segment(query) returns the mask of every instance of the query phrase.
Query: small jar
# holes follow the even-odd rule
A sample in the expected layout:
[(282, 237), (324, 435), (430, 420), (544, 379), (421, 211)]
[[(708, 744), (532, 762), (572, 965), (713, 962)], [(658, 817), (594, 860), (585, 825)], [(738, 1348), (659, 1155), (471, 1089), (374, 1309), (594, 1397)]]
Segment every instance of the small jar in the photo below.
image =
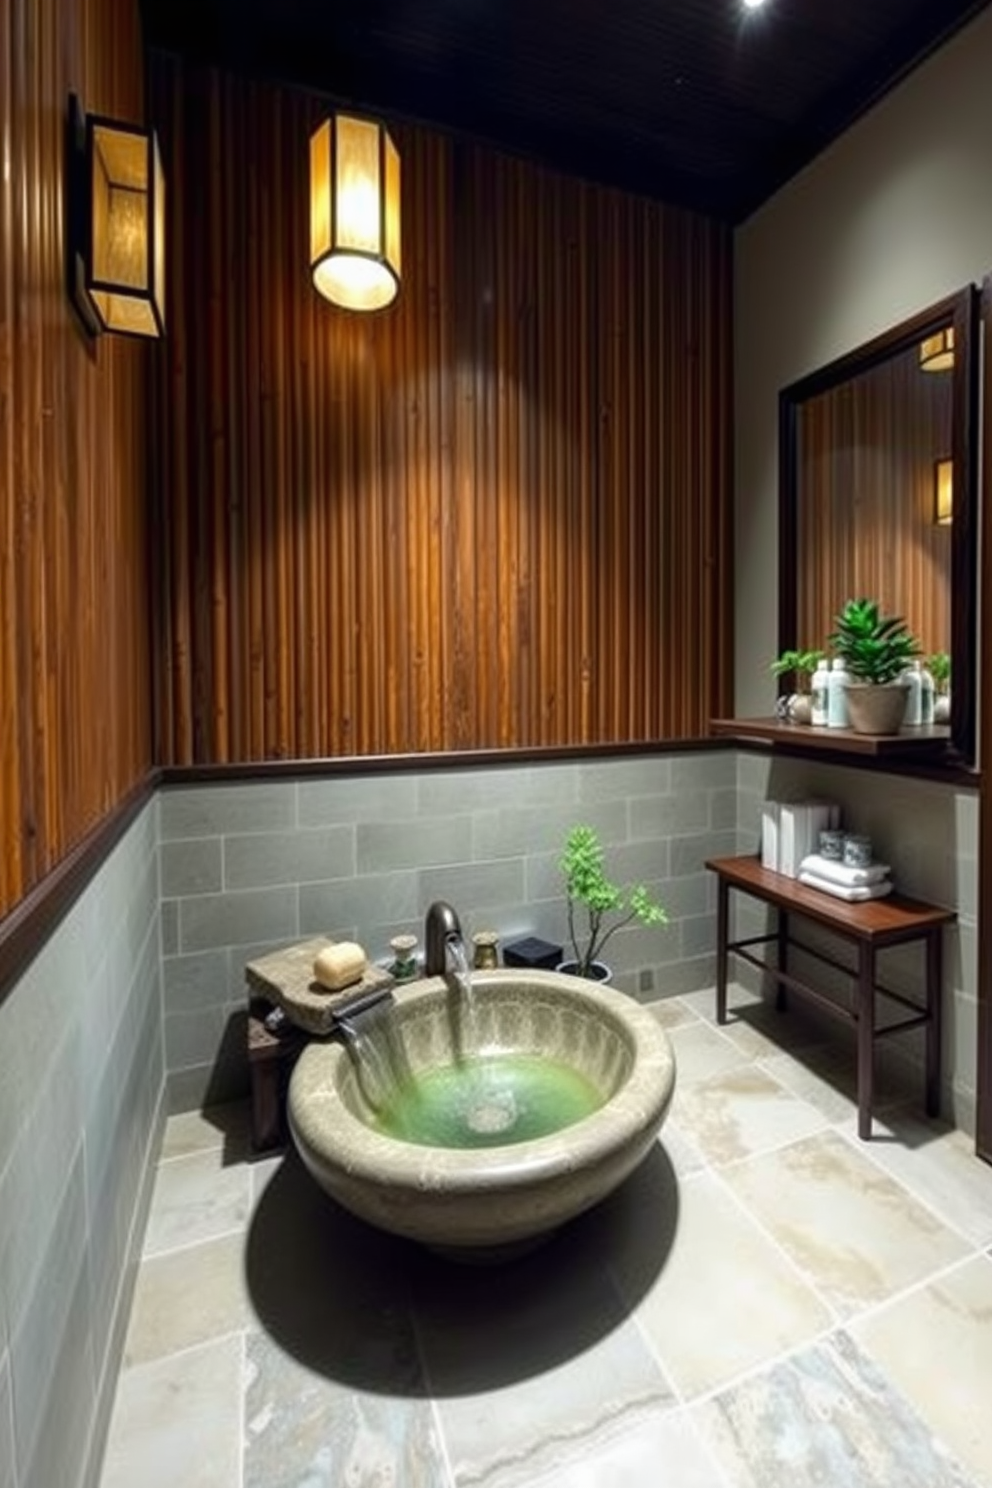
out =
[(392, 937), (389, 943), (394, 957), (393, 962), (389, 969), (394, 978), (398, 981), (415, 979), (419, 973), (417, 954), (418, 937), (413, 934), (402, 934)]
[(868, 868), (872, 862), (872, 843), (869, 836), (861, 834), (849, 834), (844, 837), (843, 852), (843, 861), (845, 866), (856, 868)]
[(841, 828), (825, 828), (820, 831), (819, 838), (819, 853), (825, 859), (839, 862), (843, 860), (844, 853), (845, 833)]
[(473, 955), (473, 969), (492, 969), (498, 967), (498, 935), (495, 931), (483, 930), (475, 933), (472, 938), (474, 950)]

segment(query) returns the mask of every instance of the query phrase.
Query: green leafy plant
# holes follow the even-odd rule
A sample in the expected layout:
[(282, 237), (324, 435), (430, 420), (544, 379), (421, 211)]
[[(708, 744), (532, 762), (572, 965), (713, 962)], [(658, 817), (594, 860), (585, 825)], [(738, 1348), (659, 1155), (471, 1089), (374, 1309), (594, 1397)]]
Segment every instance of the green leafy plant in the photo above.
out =
[(939, 694), (945, 694), (949, 689), (951, 673), (951, 657), (946, 651), (940, 651), (932, 654), (926, 658), (926, 665), (934, 679), (936, 690)]
[[(593, 976), (592, 964), (599, 959), (605, 945), (616, 931), (635, 920), (645, 925), (660, 925), (669, 922), (666, 910), (652, 898), (643, 884), (620, 887), (606, 877), (603, 848), (595, 829), (581, 824), (570, 829), (559, 866), (564, 876), (568, 907), (568, 928), (577, 974), (588, 978)], [(584, 932), (581, 926), (583, 911), (585, 918)]]
[(807, 678), (813, 674), (825, 656), (825, 652), (818, 649), (808, 650), (786, 650), (770, 664), (770, 672), (776, 676), (794, 674), (798, 690), (803, 690)]
[(876, 601), (864, 598), (848, 601), (834, 620), (835, 628), (827, 640), (841, 657), (853, 680), (880, 685), (896, 681), (911, 659), (921, 654), (921, 648), (901, 617), (883, 617)]

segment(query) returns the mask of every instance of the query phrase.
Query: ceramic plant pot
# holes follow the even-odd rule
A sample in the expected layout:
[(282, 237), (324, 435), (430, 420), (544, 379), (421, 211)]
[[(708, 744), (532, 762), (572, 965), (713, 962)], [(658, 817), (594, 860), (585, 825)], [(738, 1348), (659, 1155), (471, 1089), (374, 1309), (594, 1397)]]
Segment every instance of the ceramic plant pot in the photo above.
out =
[(946, 724), (950, 722), (951, 712), (951, 702), (949, 694), (938, 694), (934, 701), (934, 711), (933, 720), (935, 724)]
[[(604, 963), (597, 961), (593, 961), (590, 966), (590, 976), (585, 979), (607, 985), (612, 979), (612, 969)], [(561, 974), (573, 976), (579, 976), (578, 963), (574, 960), (568, 960), (559, 964), (555, 969)]]
[(901, 682), (886, 684), (860, 683), (846, 683), (844, 689), (847, 701), (849, 724), (854, 732), (869, 735), (893, 735), (899, 732), (903, 724), (910, 684)]

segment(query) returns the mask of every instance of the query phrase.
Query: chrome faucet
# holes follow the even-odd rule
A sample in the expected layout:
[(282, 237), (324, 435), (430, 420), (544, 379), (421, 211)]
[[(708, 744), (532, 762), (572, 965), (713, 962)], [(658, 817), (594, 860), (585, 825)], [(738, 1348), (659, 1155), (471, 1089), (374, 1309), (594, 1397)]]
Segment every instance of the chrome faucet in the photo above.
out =
[(434, 901), (427, 911), (425, 927), (425, 955), (424, 976), (444, 975), (447, 969), (447, 950), (450, 943), (462, 941), (462, 932), (458, 916), (452, 907), (444, 901)]

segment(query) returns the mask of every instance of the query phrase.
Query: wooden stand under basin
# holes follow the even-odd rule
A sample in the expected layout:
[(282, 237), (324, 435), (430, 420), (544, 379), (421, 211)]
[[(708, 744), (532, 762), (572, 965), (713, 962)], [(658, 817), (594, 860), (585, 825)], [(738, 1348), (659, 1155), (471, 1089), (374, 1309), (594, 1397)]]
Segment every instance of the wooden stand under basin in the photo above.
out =
[[(710, 859), (705, 864), (718, 878), (716, 1012), (719, 1025), (727, 1021), (727, 972), (731, 951), (773, 978), (777, 985), (776, 1006), (784, 1008), (787, 989), (810, 999), (832, 1014), (855, 1024), (857, 1031), (858, 1134), (863, 1140), (871, 1137), (874, 1076), (874, 1045), (878, 1039), (919, 1026), (926, 1028), (926, 1110), (929, 1115), (939, 1115), (943, 926), (956, 920), (956, 912), (894, 894), (883, 899), (850, 904), (764, 867), (755, 856)], [(925, 954), (925, 1004), (921, 1006), (909, 998), (877, 983), (876, 956), (881, 948), (922, 940)], [(840, 1004), (789, 972), (789, 950), (794, 947), (854, 978), (849, 1003)], [(733, 888), (765, 903), (777, 910), (777, 927), (771, 934), (729, 941), (729, 890)], [(855, 946), (857, 959), (853, 969), (792, 937), (792, 916), (814, 921)], [(908, 1009), (909, 1016), (895, 1023), (876, 1028), (876, 992)], [(750, 947), (771, 942), (777, 947), (777, 962), (773, 964), (753, 952)]]

